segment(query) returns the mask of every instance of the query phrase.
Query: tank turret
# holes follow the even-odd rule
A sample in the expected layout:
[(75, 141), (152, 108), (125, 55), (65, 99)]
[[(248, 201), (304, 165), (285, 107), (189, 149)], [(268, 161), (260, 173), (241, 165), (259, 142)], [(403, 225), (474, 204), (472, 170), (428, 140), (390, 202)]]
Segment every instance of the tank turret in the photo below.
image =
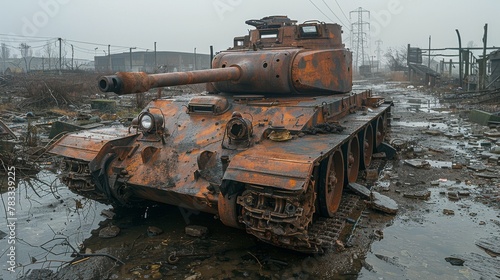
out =
[(215, 56), (212, 63), (212, 69), (184, 72), (165, 73), (161, 74), (131, 73), (120, 72), (115, 75), (102, 77), (99, 82), (99, 88), (105, 92), (114, 92), (118, 94), (127, 94), (144, 92), (152, 88), (198, 83), (210, 82), (214, 86), (209, 88), (219, 92), (235, 94), (242, 94), (255, 93), (272, 95), (281, 94), (286, 95), (295, 94), (344, 93), (352, 91), (351, 54), (344, 46), (341, 41), (341, 27), (336, 24), (330, 24), (312, 21), (297, 25), (286, 17), (268, 17), (261, 20), (249, 20), (248, 23), (257, 27), (248, 37), (238, 37), (234, 39), (234, 47)]

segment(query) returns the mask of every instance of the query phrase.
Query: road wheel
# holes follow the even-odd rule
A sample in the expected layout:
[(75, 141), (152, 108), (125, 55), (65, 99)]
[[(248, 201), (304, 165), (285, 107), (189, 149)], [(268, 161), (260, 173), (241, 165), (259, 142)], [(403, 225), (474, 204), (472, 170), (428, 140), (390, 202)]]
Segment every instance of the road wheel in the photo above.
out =
[(378, 147), (384, 140), (386, 133), (386, 125), (385, 114), (378, 116), (376, 123), (376, 130), (375, 147)]
[(356, 136), (352, 138), (351, 138), (348, 143), (345, 155), (346, 157), (346, 164), (347, 178), (349, 183), (352, 182), (356, 182), (359, 171), (360, 163), (360, 152), (359, 141), (357, 136)]
[(332, 217), (337, 210), (341, 200), (344, 181), (344, 159), (342, 153), (338, 150), (332, 153), (327, 159), (323, 160), (320, 166), (320, 174), (319, 172), (320, 179), (318, 193), (319, 206), (321, 215), (327, 217)]
[(368, 124), (365, 128), (363, 132), (361, 132), (360, 139), (362, 139), (362, 142), (360, 143), (360, 147), (362, 147), (362, 155), (363, 163), (362, 165), (364, 169), (367, 169), (370, 165), (373, 152), (374, 138), (373, 128), (371, 124)]

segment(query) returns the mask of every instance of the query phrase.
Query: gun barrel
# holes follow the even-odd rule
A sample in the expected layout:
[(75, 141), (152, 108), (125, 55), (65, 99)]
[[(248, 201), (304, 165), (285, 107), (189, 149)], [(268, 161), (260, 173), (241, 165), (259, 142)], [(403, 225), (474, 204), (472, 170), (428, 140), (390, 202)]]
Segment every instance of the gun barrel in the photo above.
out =
[(241, 68), (237, 66), (232, 66), (230, 67), (193, 71), (183, 72), (179, 72), (156, 74), (149, 74), (142, 72), (119, 72), (114, 75), (104, 76), (100, 78), (98, 83), (99, 89), (103, 92), (113, 92), (120, 95), (145, 92), (153, 88), (162, 87), (181, 85), (222, 81), (237, 80), (241, 78)]

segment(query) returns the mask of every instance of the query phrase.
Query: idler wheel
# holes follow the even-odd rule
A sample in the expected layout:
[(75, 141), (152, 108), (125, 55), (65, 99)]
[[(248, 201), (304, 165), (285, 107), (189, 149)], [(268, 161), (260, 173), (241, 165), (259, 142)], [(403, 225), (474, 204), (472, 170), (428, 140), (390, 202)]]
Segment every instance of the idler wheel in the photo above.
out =
[(332, 217), (338, 208), (341, 200), (344, 182), (344, 159), (342, 153), (338, 150), (332, 153), (327, 159), (323, 160), (320, 166), (318, 194), (319, 209), (322, 216), (328, 217)]
[(227, 195), (222, 195), (222, 193), (219, 193), (218, 200), (218, 211), (220, 219), (224, 225), (236, 228), (245, 228), (242, 224), (238, 222), (238, 216), (237, 197), (236, 193), (230, 196), (226, 194)]

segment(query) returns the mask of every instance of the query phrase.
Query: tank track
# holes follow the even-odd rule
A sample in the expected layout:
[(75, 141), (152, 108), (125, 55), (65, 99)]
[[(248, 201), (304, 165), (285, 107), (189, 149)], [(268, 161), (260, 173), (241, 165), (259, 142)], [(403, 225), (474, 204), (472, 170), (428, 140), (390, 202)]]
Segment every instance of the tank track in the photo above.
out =
[(247, 185), (247, 190), (236, 201), (242, 208), (239, 222), (245, 225), (247, 233), (254, 235), (263, 242), (305, 253), (323, 253), (327, 250), (333, 248), (345, 226), (346, 220), (359, 201), (359, 196), (344, 194), (337, 212), (331, 218), (316, 217), (315, 208), (316, 194), (310, 186), (305, 193), (297, 194), (284, 191), (267, 189), (260, 187)]
[(344, 193), (340, 204), (339, 208), (333, 217), (328, 218), (324, 217), (319, 217), (311, 226), (308, 231), (310, 240), (317, 240), (323, 250), (330, 250), (335, 247), (336, 243), (345, 227), (347, 219), (352, 212), (357, 206), (360, 198), (360, 197), (356, 195)]
[(60, 173), (58, 176), (63, 184), (64, 184), (73, 192), (86, 198), (92, 199), (105, 204), (110, 204), (113, 202), (101, 191), (97, 189), (95, 184), (92, 180), (92, 177), (88, 165), (87, 161), (68, 159), (70, 158), (64, 158), (60, 163)]
[[(335, 247), (336, 243), (345, 227), (347, 218), (356, 207), (360, 199), (357, 195), (344, 193), (338, 209), (334, 216), (329, 218), (323, 217), (315, 217), (314, 212), (315, 207), (312, 203), (317, 198), (311, 187), (309, 191), (300, 195), (284, 192), (267, 193), (254, 186), (245, 194), (238, 198), (238, 204), (244, 207), (243, 215), (239, 217), (241, 222), (247, 226), (247, 232), (257, 237), (262, 241), (282, 247), (306, 253), (322, 253)], [(69, 188), (73, 192), (82, 196), (107, 204), (113, 203), (93, 182), (87, 162), (67, 159), (61, 163), (61, 173), (59, 177)]]

